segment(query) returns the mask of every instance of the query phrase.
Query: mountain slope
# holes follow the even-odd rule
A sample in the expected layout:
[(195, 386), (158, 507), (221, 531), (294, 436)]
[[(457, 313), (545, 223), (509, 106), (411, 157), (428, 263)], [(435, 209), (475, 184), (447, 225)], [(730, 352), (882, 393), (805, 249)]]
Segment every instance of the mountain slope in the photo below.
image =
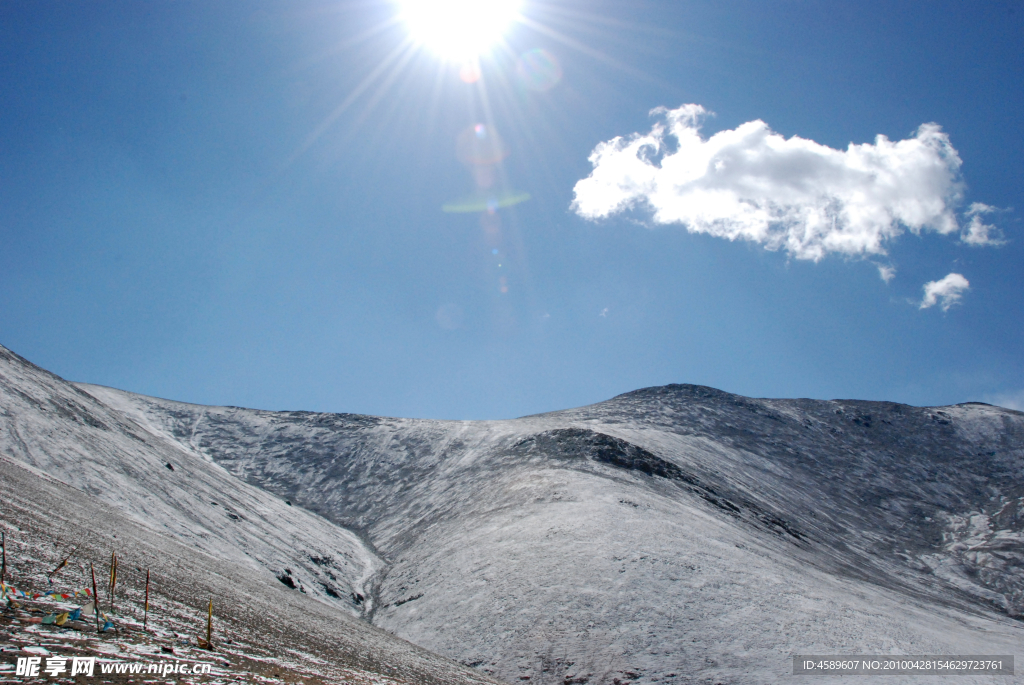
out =
[(164, 530), (208, 553), (253, 566), (262, 566), (278, 576), (297, 578), (304, 591), (357, 615), (362, 612), (352, 596), (369, 595), (363, 586), (381, 566), (374, 552), (356, 535), (239, 480), (204, 456), (151, 432), (147, 427), (113, 410), (77, 388), (0, 347), (0, 451), (122, 509), (157, 530)]
[[(120, 558), (116, 622), (122, 626), (117, 634), (54, 631), (10, 621), (11, 613), (3, 612), (0, 651), (9, 652), (16, 638), (27, 638), (59, 655), (83, 654), (70, 650), (92, 641), (94, 648), (84, 654), (131, 660), (215, 663), (213, 678), (201, 678), (199, 682), (256, 682), (357, 683), (361, 685), (401, 685), (412, 682), (434, 685), (494, 685), (494, 681), (368, 625), (302, 593), (291, 591), (258, 569), (198, 550), (168, 534), (147, 527), (120, 509), (0, 455), (0, 522), (7, 534), (7, 581), (26, 589), (63, 591), (90, 586), (89, 563), (96, 564), (103, 610), (109, 605), (102, 578), (112, 549)], [(213, 598), (215, 651), (196, 650), (194, 636), (205, 632), (205, 609)], [(147, 634), (140, 631), (146, 570), (152, 571)], [(46, 576), (71, 550), (75, 550), (71, 563), (57, 577), (56, 586), (48, 586)], [(4, 656), (9, 676), (13, 676), (13, 656), (39, 656), (38, 651)], [(153, 643), (172, 644), (172, 657), (161, 652)], [(102, 682), (140, 682), (136, 679), (112, 680)]]
[(593, 406), (501, 422), (448, 422), (194, 406), (91, 386), (81, 388), (249, 482), (361, 534), (384, 560), (374, 586), (373, 622), (419, 644), (508, 680), (568, 683), (641, 682), (776, 682), (788, 679), (792, 653), (1013, 653), (1024, 644), (1022, 591), (1024, 587), (1024, 414), (979, 404), (927, 409), (880, 402), (749, 399), (698, 386), (669, 386), (636, 391)]
[[(8, 534), (9, 569), (16, 584), (42, 591), (47, 587), (45, 573), (73, 548), (76, 561), (89, 560), (102, 570), (113, 549), (127, 563), (125, 588), (140, 600), (142, 564), (154, 568), (155, 590), (165, 606), (159, 620), (180, 623), (183, 615), (198, 616), (205, 600), (215, 596), (219, 619), (231, 626), (230, 633), (259, 653), (268, 651), (326, 675), (329, 682), (352, 677), (352, 668), (363, 682), (421, 682), (459, 684), (494, 681), (392, 636), (355, 618), (372, 609), (371, 580), (383, 566), (379, 557), (358, 535), (236, 478), (219, 465), (104, 404), (74, 386), (0, 347), (0, 520)], [(78, 588), (90, 586), (83, 567), (62, 574)], [(285, 580), (297, 590), (285, 590)]]

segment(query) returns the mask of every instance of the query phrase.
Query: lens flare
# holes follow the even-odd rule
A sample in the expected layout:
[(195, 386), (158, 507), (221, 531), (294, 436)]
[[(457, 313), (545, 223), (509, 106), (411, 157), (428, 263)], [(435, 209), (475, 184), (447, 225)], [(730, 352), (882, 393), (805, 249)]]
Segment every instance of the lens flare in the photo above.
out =
[(523, 84), (529, 89), (542, 92), (549, 90), (555, 86), (562, 78), (562, 69), (556, 58), (550, 53), (542, 49), (534, 49), (523, 54), (517, 61), (517, 74)]
[(399, 5), (401, 18), (406, 24), (414, 40), (437, 54), (444, 59), (467, 62), (489, 51), (502, 37), (504, 33), (518, 16), (521, 0), (400, 0)]
[(511, 190), (503, 190), (491, 193), (476, 193), (442, 205), (442, 211), (449, 213), (494, 213), (499, 209), (507, 208), (526, 201), (530, 199), (530, 193)]
[(435, 319), (440, 327), (445, 330), (454, 330), (460, 328), (463, 322), (463, 309), (456, 304), (452, 303), (447, 303), (439, 307), (435, 315)]
[(482, 124), (477, 124), (462, 131), (456, 139), (456, 153), (459, 160), (465, 165), (489, 165), (496, 164), (505, 158), (510, 151), (502, 138), (493, 127)]
[(472, 60), (463, 64), (460, 69), (460, 78), (464, 83), (471, 84), (476, 83), (481, 78), (481, 72), (478, 60)]
[(496, 249), (501, 242), (501, 222), (499, 213), (482, 212), (480, 215), (480, 223), (486, 244), (492, 246), (492, 249)]

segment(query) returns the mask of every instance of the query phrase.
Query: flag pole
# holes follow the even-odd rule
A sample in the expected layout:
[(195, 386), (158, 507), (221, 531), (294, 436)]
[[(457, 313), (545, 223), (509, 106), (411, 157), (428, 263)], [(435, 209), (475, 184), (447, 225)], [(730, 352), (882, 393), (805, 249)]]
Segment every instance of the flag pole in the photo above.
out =
[(212, 596), (210, 599), (208, 611), (207, 639), (207, 649), (212, 651), (213, 647), (212, 642)]
[(77, 550), (77, 546), (73, 548), (70, 554), (60, 562), (56, 568), (48, 574), (48, 581), (51, 585), (53, 583), (53, 579), (61, 570), (67, 566), (69, 561)]
[(118, 559), (115, 551), (112, 556), (110, 588), (109, 599), (111, 613), (114, 613), (115, 590), (116, 586), (117, 576)]
[(149, 593), (150, 581), (150, 571), (151, 570), (147, 569), (146, 584), (145, 591), (144, 614), (144, 631), (147, 630), (148, 616)]
[(93, 600), (96, 624), (97, 632), (100, 633), (99, 616), (100, 612), (99, 607), (95, 571), (92, 563), (90, 561), (90, 567), (92, 578)]

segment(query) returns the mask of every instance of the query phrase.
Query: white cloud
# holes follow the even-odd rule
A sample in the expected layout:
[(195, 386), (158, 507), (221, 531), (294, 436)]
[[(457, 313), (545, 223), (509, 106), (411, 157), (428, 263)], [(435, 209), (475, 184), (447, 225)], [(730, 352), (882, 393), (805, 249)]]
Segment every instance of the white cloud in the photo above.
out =
[(985, 224), (981, 218), (982, 215), (996, 212), (996, 208), (980, 203), (972, 203), (965, 215), (971, 219), (961, 235), (961, 241), (966, 244), (977, 247), (988, 246), (1000, 246), (1006, 243), (1000, 230), (995, 226)]
[[(963, 196), (959, 175), (961, 159), (938, 124), (923, 124), (912, 138), (894, 142), (880, 135), (873, 144), (850, 144), (844, 152), (800, 137), (784, 138), (758, 119), (703, 139), (699, 125), (707, 111), (694, 103), (671, 111), (661, 108), (651, 112), (664, 118), (648, 133), (616, 138), (598, 145), (589, 158), (594, 168), (590, 176), (576, 183), (573, 209), (583, 218), (598, 219), (639, 206), (649, 207), (657, 224), (682, 224), (687, 230), (724, 238), (752, 240), (771, 250), (783, 249), (798, 259), (819, 260), (831, 253), (850, 256), (884, 255), (886, 243), (907, 229), (917, 233), (926, 228), (947, 235), (961, 229), (953, 208)], [(883, 279), (892, 272), (879, 269)]]
[(876, 264), (881, 278), (885, 283), (889, 283), (896, 276), (896, 269), (890, 265)]
[(923, 287), (924, 296), (919, 308), (924, 309), (939, 304), (944, 312), (952, 306), (960, 302), (963, 292), (969, 289), (969, 281), (959, 273), (951, 273), (940, 280), (926, 283)]

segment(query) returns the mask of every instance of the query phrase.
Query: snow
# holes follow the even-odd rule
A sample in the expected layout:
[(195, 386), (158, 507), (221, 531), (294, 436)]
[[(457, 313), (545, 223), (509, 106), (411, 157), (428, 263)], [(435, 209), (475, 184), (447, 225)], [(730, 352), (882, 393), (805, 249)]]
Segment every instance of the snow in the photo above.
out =
[[(693, 385), (639, 390), (596, 405), (507, 421), (441, 421), (197, 406), (88, 385), (73, 386), (11, 358), (2, 359), (0, 437), (3, 453), (63, 481), (176, 540), (247, 568), (285, 594), (301, 595), (272, 579), (288, 568), (310, 598), (315, 598), (403, 638), (506, 681), (568, 685), (618, 683), (751, 683), (804, 681), (791, 675), (793, 654), (1015, 654), (1024, 641), (1024, 413), (978, 404), (921, 408), (886, 402), (751, 399)], [(883, 682), (940, 682), (926, 677), (889, 676)], [(957, 683), (1000, 682), (1000, 678), (959, 676)], [(327, 582), (344, 591), (334, 598), (323, 590)], [(72, 417), (52, 415), (62, 405)]]
[(939, 541), (956, 534), (958, 520), (981, 522), (1022, 487), (1024, 415), (979, 404), (937, 409), (854, 401), (754, 400), (695, 385), (642, 390), (594, 406), (503, 422), (448, 422), (188, 406), (114, 391), (124, 412), (145, 418), (249, 482), (297, 501), (331, 521), (361, 530), (388, 563), (376, 580), (377, 605), (367, 618), (405, 638), (509, 681), (666, 682), (780, 682), (791, 672), (791, 654), (1013, 653), (1024, 641), (1020, 623), (1007, 617), (1021, 612), (1020, 508), (1004, 515), (1012, 529), (990, 530), (979, 522), (967, 529), (974, 546), (989, 534), (1005, 563), (987, 565), (988, 576), (970, 572), (988, 559)]
[(239, 563), (262, 567), (277, 577), (289, 569), (304, 591), (356, 616), (367, 609), (352, 602), (353, 593), (367, 594), (363, 585), (381, 566), (379, 558), (355, 534), (239, 480), (195, 450), (184, 448), (140, 417), (133, 420), (78, 389), (34, 368), (9, 362), (4, 364), (0, 393), (7, 420), (0, 436), (0, 450), (29, 466), (130, 513), (133, 518), (155, 530), (163, 530), (209, 554), (227, 557)]
[[(111, 548), (116, 549), (120, 560), (116, 613), (110, 613), (119, 631), (97, 634), (88, 620), (75, 630), (25, 623), (6, 610), (0, 620), (0, 645), (4, 652), (98, 656), (102, 662), (147, 660), (211, 663), (218, 682), (343, 682), (371, 685), (397, 685), (410, 682), (451, 685), (487, 682), (467, 669), (396, 638), (307, 595), (288, 589), (259, 569), (206, 554), (164, 533), (150, 530), (116, 508), (55, 481), (43, 479), (5, 457), (0, 457), (0, 523), (8, 534), (7, 579), (20, 587), (47, 588), (46, 573), (73, 547), (77, 560), (56, 577), (55, 588), (65, 591), (91, 584), (90, 563), (98, 567), (102, 610), (109, 611), (104, 575)], [(205, 632), (207, 603), (213, 597), (214, 653), (198, 647), (195, 635)], [(147, 633), (141, 630), (143, 594), (147, 568), (152, 574)], [(48, 612), (69, 608), (62, 603), (42, 599), (32, 602), (19, 599), (20, 613), (30, 606)], [(211, 682), (210, 678), (177, 680), (182, 683)]]

